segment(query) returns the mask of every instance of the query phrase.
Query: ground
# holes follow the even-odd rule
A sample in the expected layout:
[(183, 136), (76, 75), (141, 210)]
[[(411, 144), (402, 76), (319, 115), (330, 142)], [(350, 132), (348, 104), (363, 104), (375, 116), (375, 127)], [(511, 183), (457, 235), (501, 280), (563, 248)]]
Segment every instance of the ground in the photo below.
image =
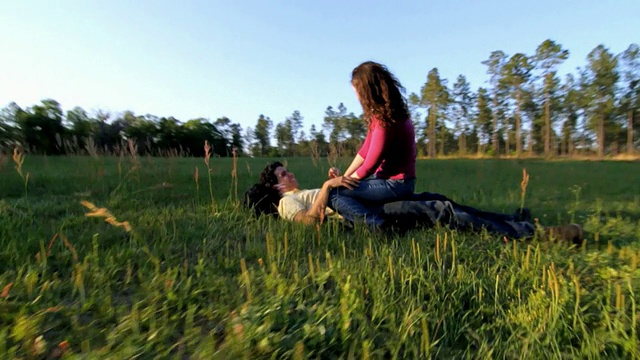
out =
[[(545, 225), (579, 222), (586, 229), (587, 241), (582, 247), (537, 241), (507, 242), (488, 234), (459, 233), (445, 228), (415, 230), (398, 236), (384, 236), (360, 227), (348, 232), (333, 224), (312, 228), (268, 218), (253, 219), (238, 200), (270, 159), (238, 159), (234, 170), (234, 159), (211, 158), (208, 167), (202, 159), (134, 157), (47, 157), (26, 155), (19, 172), (11, 158), (0, 159), (0, 348), (3, 358), (33, 358), (87, 355), (110, 358), (151, 357), (213, 358), (322, 357), (462, 357), (530, 358), (553, 357), (639, 357), (635, 295), (640, 289), (638, 262), (640, 246), (640, 162), (609, 161), (423, 160), (418, 162), (417, 191), (441, 192), (459, 202), (494, 211), (511, 212), (523, 204)], [(302, 187), (320, 186), (329, 166), (345, 167), (349, 159), (288, 159)], [(524, 168), (530, 177), (525, 190), (521, 186)]]

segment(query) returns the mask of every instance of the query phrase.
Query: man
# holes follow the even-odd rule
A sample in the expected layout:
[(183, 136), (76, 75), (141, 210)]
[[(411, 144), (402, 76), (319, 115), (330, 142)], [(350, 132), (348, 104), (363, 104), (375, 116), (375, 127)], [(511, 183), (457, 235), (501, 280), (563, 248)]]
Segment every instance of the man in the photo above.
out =
[(323, 222), (325, 215), (331, 215), (337, 212), (349, 223), (364, 223), (371, 228), (381, 230), (395, 229), (404, 230), (420, 226), (433, 226), (438, 224), (461, 230), (477, 230), (484, 229), (489, 232), (511, 238), (531, 238), (537, 234), (543, 238), (565, 240), (578, 244), (583, 241), (583, 233), (581, 227), (575, 224), (561, 226), (540, 228), (533, 223), (529, 209), (518, 209), (513, 215), (488, 212), (458, 204), (443, 195), (425, 192), (414, 195), (409, 199), (376, 206), (362, 203), (352, 198), (339, 195), (341, 188), (351, 189), (359, 184), (357, 179), (341, 176), (338, 168), (331, 168), (328, 173), (329, 177), (319, 189), (301, 190), (294, 174), (286, 169), (279, 161), (266, 166), (260, 177), (260, 182), (245, 193), (245, 204), (254, 209), (257, 215), (264, 214), (277, 214), (284, 219), (309, 225)]
[(265, 167), (260, 177), (260, 183), (255, 185), (245, 194), (245, 203), (254, 209), (257, 215), (264, 214), (278, 214), (284, 219), (303, 223), (308, 225), (324, 221), (325, 215), (330, 215), (334, 213), (332, 209), (327, 207), (330, 190), (342, 187), (352, 189), (358, 185), (359, 180), (351, 178), (339, 176), (339, 172), (334, 167), (330, 171), (329, 178), (320, 189), (301, 190), (294, 174), (286, 169), (281, 162), (273, 162)]

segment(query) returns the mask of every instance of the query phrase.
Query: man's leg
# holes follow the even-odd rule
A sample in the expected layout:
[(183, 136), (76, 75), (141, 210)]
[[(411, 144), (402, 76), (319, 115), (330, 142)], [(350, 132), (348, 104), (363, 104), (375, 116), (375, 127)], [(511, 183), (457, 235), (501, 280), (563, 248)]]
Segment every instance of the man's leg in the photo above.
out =
[(485, 229), (490, 233), (507, 236), (514, 239), (529, 238), (534, 236), (536, 229), (535, 225), (533, 223), (525, 221), (517, 221), (498, 219), (492, 216), (488, 217), (483, 217), (476, 214), (470, 214), (456, 209), (454, 210), (457, 227), (466, 230), (478, 230)]
[(436, 200), (430, 201), (397, 201), (384, 204), (382, 208), (384, 218), (389, 226), (396, 227), (403, 229), (408, 229), (418, 227), (431, 227), (437, 224), (451, 226), (453, 225), (454, 215), (453, 211), (445, 202)]
[[(484, 229), (491, 233), (507, 236), (511, 238), (521, 238), (532, 237), (535, 232), (535, 226), (529, 222), (521, 222), (512, 220), (508, 215), (484, 212), (465, 206), (457, 206), (439, 194), (429, 197), (436, 200), (426, 200), (400, 201), (384, 204), (383, 209), (384, 218), (391, 224), (395, 224), (401, 228), (409, 228), (417, 226), (425, 226), (429, 227), (438, 224), (465, 231), (478, 231)], [(472, 209), (472, 213), (464, 212), (461, 208)]]
[(431, 200), (445, 201), (449, 201), (457, 212), (461, 212), (488, 220), (493, 221), (501, 221), (532, 222), (533, 220), (529, 209), (525, 208), (518, 209), (514, 214), (507, 214), (485, 211), (469, 206), (460, 204), (441, 194), (426, 192), (415, 194), (411, 197), (412, 200), (433, 201)]

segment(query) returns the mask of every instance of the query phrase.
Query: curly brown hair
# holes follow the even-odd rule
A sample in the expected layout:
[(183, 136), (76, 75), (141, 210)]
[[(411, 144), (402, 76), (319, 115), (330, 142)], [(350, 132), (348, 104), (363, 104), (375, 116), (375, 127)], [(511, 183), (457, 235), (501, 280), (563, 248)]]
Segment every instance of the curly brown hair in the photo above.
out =
[(397, 122), (402, 122), (409, 119), (409, 111), (405, 100), (402, 94), (405, 90), (404, 88), (396, 78), (384, 65), (371, 61), (367, 61), (362, 63), (353, 69), (351, 82), (356, 91), (364, 113), (364, 118), (368, 125), (373, 118), (377, 119), (383, 128), (392, 125)]
[(277, 208), (281, 197), (278, 191), (272, 188), (259, 183), (257, 183), (245, 192), (244, 196), (243, 205), (247, 208), (253, 210), (254, 214), (258, 217), (262, 215), (267, 215), (278, 216), (278, 212)]
[(278, 191), (273, 186), (279, 183), (275, 173), (275, 169), (284, 165), (278, 161), (267, 164), (260, 175), (260, 182), (254, 185), (244, 193), (244, 206), (254, 211), (256, 216), (264, 215), (270, 215), (277, 216), (278, 214), (277, 207), (281, 196)]
[(275, 174), (275, 170), (279, 167), (285, 166), (280, 162), (276, 161), (267, 164), (263, 170), (260, 175), (260, 183), (265, 186), (272, 187), (278, 184), (278, 180)]

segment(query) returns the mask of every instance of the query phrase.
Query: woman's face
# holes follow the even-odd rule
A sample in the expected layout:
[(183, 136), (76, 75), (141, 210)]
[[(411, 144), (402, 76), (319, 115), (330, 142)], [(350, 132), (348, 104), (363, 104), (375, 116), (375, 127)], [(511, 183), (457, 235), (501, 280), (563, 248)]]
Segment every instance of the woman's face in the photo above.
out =
[(352, 84), (352, 87), (355, 93), (358, 100), (359, 101), (360, 101), (360, 97), (358, 92), (355, 86), (355, 85)]

